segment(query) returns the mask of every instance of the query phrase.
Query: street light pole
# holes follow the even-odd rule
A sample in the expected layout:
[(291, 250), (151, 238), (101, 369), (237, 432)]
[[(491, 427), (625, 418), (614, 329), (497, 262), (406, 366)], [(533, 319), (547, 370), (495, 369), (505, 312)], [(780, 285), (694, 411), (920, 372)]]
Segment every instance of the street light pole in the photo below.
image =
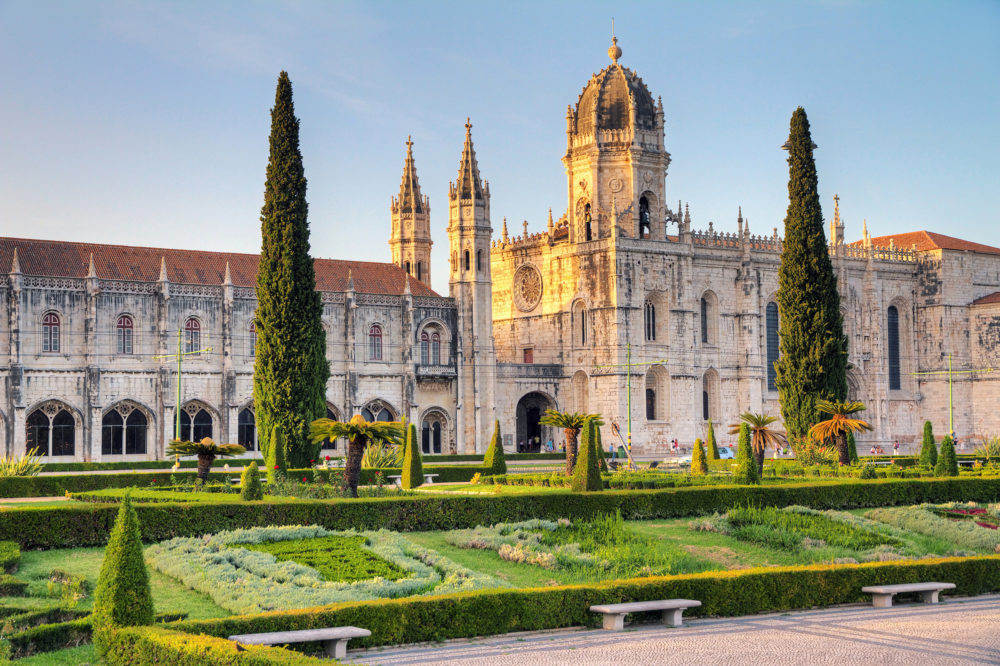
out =
[(195, 355), (205, 352), (212, 352), (212, 347), (203, 348), (198, 350), (182, 351), (182, 340), (183, 330), (178, 327), (177, 353), (172, 355), (157, 355), (152, 358), (159, 360), (176, 359), (177, 363), (177, 378), (176, 382), (177, 386), (175, 409), (175, 429), (174, 438), (179, 440), (181, 431), (180, 424), (181, 396), (182, 370), (182, 363), (185, 356), (190, 355)]
[(990, 373), (997, 371), (991, 367), (965, 370), (953, 371), (952, 364), (952, 354), (948, 353), (948, 366), (947, 370), (920, 372), (914, 372), (909, 374), (917, 376), (948, 375), (949, 407), (949, 435), (954, 441), (955, 435), (953, 405), (953, 374), (967, 374)]
[(626, 343), (626, 364), (615, 364), (595, 365), (594, 369), (620, 368), (622, 367), (626, 368), (627, 374), (627, 437), (626, 446), (629, 457), (631, 460), (632, 432), (631, 401), (631, 370), (633, 366), (652, 365), (659, 365), (668, 363), (667, 359), (661, 359), (653, 361), (637, 363), (632, 364), (631, 357), (631, 343)]

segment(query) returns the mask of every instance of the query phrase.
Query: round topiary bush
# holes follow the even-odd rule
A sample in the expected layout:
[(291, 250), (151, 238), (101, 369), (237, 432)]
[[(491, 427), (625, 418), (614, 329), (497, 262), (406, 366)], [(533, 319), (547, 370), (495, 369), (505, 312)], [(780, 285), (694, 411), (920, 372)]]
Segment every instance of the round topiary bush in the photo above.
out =
[(254, 501), (263, 499), (264, 492), (259, 470), (256, 461), (245, 467), (241, 475), (241, 483), (240, 496), (243, 501)]

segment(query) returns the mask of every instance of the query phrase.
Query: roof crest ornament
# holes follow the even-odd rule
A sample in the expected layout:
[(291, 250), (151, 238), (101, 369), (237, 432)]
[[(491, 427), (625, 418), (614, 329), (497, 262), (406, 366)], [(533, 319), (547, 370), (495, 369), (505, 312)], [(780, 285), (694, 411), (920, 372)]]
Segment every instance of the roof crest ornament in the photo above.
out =
[(10, 274), (17, 274), (21, 273), (19, 262), (18, 253), (18, 249), (15, 245), (13, 252)]
[(608, 50), (608, 55), (612, 60), (614, 65), (618, 65), (618, 60), (622, 54), (622, 49), (617, 44), (617, 39), (614, 30), (614, 19), (612, 16), (612, 46)]
[(86, 277), (91, 278), (97, 278), (95, 267), (93, 254), (91, 251), (89, 258), (88, 273)]
[(162, 282), (168, 282), (167, 270), (165, 258), (166, 257), (161, 255), (161, 261), (159, 281)]

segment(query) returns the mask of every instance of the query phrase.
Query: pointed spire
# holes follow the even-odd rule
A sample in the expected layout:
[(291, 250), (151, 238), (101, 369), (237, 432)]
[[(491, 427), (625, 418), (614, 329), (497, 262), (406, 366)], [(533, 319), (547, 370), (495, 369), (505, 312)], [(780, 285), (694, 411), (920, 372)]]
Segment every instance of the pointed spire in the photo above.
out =
[(15, 247), (13, 253), (10, 271), (10, 274), (17, 274), (21, 273), (20, 266), (19, 267), (18, 249), (19, 248)]
[(404, 295), (411, 295), (410, 280), (409, 273), (404, 273), (405, 278), (404, 279)]
[(167, 269), (165, 260), (165, 256), (161, 256), (161, 263), (159, 281), (162, 282), (167, 282), (168, 280), (167, 273)]
[(738, 221), (738, 236), (742, 239), (744, 231), (744, 221), (742, 216), (741, 205), (739, 208), (738, 218), (737, 223)]
[(95, 267), (93, 254), (91, 251), (89, 258), (89, 262), (87, 278), (97, 278)]
[(229, 261), (227, 260), (225, 268), (225, 273), (223, 283), (225, 285), (232, 285), (232, 281)]
[(527, 240), (528, 238), (528, 224), (527, 220), (523, 220), (524, 235), (524, 239)]
[(347, 285), (347, 290), (354, 292), (355, 288), (352, 272), (352, 269), (349, 268), (349, 271)]
[(413, 144), (412, 137), (409, 135), (406, 143), (407, 149), (398, 202), (400, 211), (404, 213), (423, 213), (422, 199), (413, 156), (412, 148)]
[(548, 230), (549, 234), (552, 234), (554, 230), (554, 224), (552, 212), (552, 208), (549, 208), (548, 213)]
[(502, 239), (504, 243), (508, 243), (509, 239), (506, 216), (503, 218), (502, 233)]
[(689, 204), (685, 202), (685, 210), (684, 219), (685, 223), (689, 228), (691, 221), (691, 220), (689, 208)]
[(483, 190), (471, 136), (471, 122), (467, 117), (465, 141), (456, 185), (458, 197), (464, 199), (470, 198), (483, 199)]

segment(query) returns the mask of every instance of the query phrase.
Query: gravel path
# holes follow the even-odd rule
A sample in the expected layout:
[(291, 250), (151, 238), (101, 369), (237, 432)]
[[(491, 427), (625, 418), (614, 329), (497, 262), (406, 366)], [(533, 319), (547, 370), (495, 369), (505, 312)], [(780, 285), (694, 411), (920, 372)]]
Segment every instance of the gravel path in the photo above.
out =
[(622, 632), (572, 629), (549, 632), (522, 633), (474, 640), (456, 640), (439, 644), (349, 652), (348, 662), (402, 666), (433, 664), (472, 666), (482, 664), (518, 665), (563, 664), (577, 666), (589, 664), (831, 664), (932, 664), (936, 665), (1000, 663), (1000, 595), (950, 600), (938, 605), (906, 604), (886, 610), (855, 606), (821, 610), (720, 619), (696, 619), (678, 630), (650, 624)]

